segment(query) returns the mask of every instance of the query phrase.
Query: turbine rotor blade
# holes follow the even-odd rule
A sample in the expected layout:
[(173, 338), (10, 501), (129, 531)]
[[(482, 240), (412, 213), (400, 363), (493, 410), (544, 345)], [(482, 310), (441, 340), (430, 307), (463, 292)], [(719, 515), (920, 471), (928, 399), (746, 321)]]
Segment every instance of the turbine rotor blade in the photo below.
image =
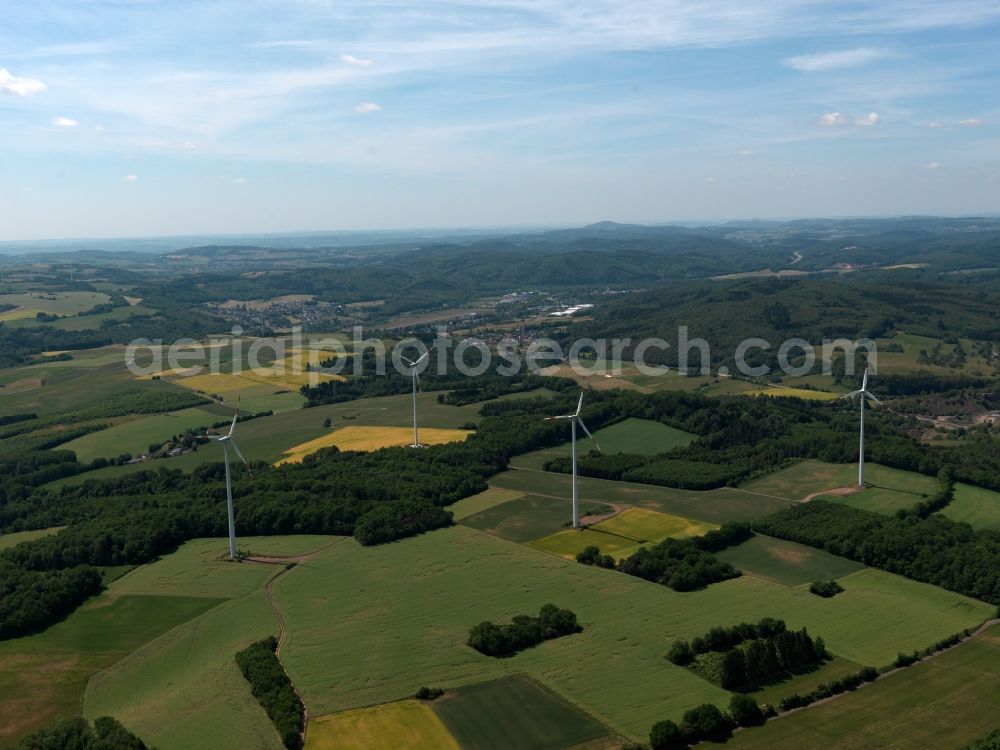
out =
[(583, 402), (584, 394), (585, 393), (581, 392), (577, 408), (575, 412), (574, 416), (579, 416), (581, 411)]
[(240, 405), (240, 400), (238, 396), (237, 402), (236, 411), (229, 431), (226, 437), (232, 436), (237, 422), (239, 417)]
[(865, 395), (875, 403), (881, 406), (884, 406), (884, 402), (879, 399), (871, 393), (866, 391)]
[(418, 358), (414, 363), (414, 366), (418, 365), (422, 362), (428, 357), (430, 353), (430, 349), (428, 349), (425, 353)]
[(860, 390), (865, 391), (867, 390), (868, 376), (868, 364), (866, 363), (864, 372), (863, 377), (863, 381), (862, 386)]
[(561, 415), (557, 416), (548, 417), (544, 418), (544, 421), (560, 420), (573, 419), (577, 416), (575, 415)]
[(400, 354), (400, 359), (410, 368), (414, 367), (416, 363), (401, 355)]
[(253, 477), (252, 471), (249, 464), (242, 454), (235, 442), (230, 441), (230, 443), (247, 470), (251, 478)]
[(579, 425), (593, 442), (598, 451), (603, 453), (602, 449), (600, 448), (599, 444), (586, 426), (582, 420), (577, 417), (576, 420)]

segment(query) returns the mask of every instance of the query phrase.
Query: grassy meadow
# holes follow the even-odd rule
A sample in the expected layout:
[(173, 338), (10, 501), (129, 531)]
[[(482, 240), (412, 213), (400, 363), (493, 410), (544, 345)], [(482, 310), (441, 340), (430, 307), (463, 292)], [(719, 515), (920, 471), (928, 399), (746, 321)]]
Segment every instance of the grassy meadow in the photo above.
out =
[(956, 483), (953, 500), (940, 512), (953, 520), (967, 523), (976, 529), (1000, 529), (1000, 493), (990, 490), (961, 483)]
[(853, 692), (752, 729), (736, 733), (726, 746), (737, 750), (772, 750), (776, 748), (822, 747), (826, 750), (856, 750), (860, 748), (892, 748), (896, 750), (923, 750), (927, 748), (959, 750), (997, 727), (996, 707), (1000, 702), (1000, 626), (994, 626), (971, 641), (932, 659)]
[(865, 568), (862, 564), (815, 548), (793, 542), (757, 534), (750, 539), (740, 544), (715, 553), (717, 558), (732, 565), (746, 574), (783, 585), (794, 586), (810, 583), (814, 581), (837, 579)]

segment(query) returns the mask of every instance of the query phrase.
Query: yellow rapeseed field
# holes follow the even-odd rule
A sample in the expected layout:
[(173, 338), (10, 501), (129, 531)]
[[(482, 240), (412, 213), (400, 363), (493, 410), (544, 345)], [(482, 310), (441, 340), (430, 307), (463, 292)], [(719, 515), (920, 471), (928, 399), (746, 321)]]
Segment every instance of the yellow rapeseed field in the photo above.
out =
[[(412, 427), (389, 427), (356, 425), (342, 428), (296, 446), (288, 450), (285, 457), (278, 461), (278, 465), (302, 461), (305, 457), (323, 448), (335, 446), (344, 451), (369, 451), (387, 447), (408, 445), (412, 443), (413, 437)], [(421, 444), (434, 445), (464, 440), (471, 432), (465, 430), (430, 428), (422, 428), (418, 431)]]

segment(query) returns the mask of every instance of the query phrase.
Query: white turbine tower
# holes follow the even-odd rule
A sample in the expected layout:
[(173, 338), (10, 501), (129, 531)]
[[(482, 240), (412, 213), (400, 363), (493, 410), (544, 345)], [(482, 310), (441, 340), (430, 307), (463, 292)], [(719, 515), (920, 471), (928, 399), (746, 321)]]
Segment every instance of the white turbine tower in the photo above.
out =
[(865, 486), (864, 463), (865, 426), (864, 419), (866, 399), (869, 399), (876, 404), (881, 406), (884, 403), (868, 390), (868, 366), (866, 362), (862, 386), (860, 389), (844, 395), (840, 398), (853, 399), (857, 398), (860, 402), (860, 436), (858, 486), (861, 487)]
[(410, 447), (417, 448), (422, 447), (419, 442), (418, 424), (417, 417), (417, 394), (419, 382), (418, 366), (431, 354), (429, 349), (414, 362), (404, 357), (400, 356), (400, 358), (409, 369), (412, 375), (412, 402), (413, 424), (413, 443)]
[(592, 440), (599, 451), (600, 447), (580, 417), (584, 395), (582, 391), (574, 414), (549, 417), (545, 421), (558, 420), (571, 420), (572, 448), (572, 525), (575, 530), (579, 527), (578, 487), (577, 482), (577, 424), (581, 427)]
[(234, 519), (234, 510), (232, 490), (231, 471), (229, 456), (229, 446), (231, 445), (239, 458), (252, 476), (249, 465), (239, 449), (234, 439), (234, 430), (239, 417), (239, 403), (238, 401), (235, 414), (228, 433), (224, 435), (205, 435), (208, 439), (216, 441), (222, 445), (224, 452), (226, 486), (230, 557), (233, 560), (237, 559), (237, 552)]

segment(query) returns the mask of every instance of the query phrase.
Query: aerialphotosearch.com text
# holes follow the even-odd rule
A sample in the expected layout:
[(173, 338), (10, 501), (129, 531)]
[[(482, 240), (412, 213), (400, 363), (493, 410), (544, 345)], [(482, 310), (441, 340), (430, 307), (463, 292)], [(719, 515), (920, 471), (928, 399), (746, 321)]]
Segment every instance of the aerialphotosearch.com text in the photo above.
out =
[[(877, 347), (873, 339), (831, 339), (816, 345), (802, 338), (790, 338), (778, 343), (755, 337), (742, 340), (731, 354), (735, 372), (724, 365), (712, 370), (712, 350), (707, 340), (691, 335), (687, 326), (679, 326), (673, 343), (659, 337), (602, 339), (578, 338), (567, 345), (551, 338), (530, 339), (507, 337), (489, 343), (477, 337), (455, 338), (441, 330), (429, 345), (420, 339), (406, 338), (395, 341), (366, 336), (362, 327), (355, 327), (349, 336), (307, 336), (298, 326), (286, 335), (267, 338), (245, 337), (239, 325), (227, 336), (211, 337), (206, 341), (183, 339), (171, 342), (136, 338), (126, 349), (126, 367), (138, 377), (169, 373), (178, 377), (200, 374), (306, 375), (311, 386), (335, 376), (385, 374), (391, 370), (409, 376), (415, 363), (418, 373), (430, 372), (441, 376), (459, 374), (472, 377), (491, 373), (511, 377), (527, 371), (536, 374), (555, 365), (564, 365), (580, 376), (621, 375), (625, 366), (632, 365), (641, 375), (662, 376), (669, 374), (739, 376), (758, 379), (779, 373), (794, 377), (814, 373), (818, 362), (824, 375), (832, 373), (834, 360), (842, 359), (846, 376), (854, 375), (855, 354), (862, 351), (873, 373), (877, 372)], [(675, 353), (668, 368), (664, 363), (669, 353)]]

